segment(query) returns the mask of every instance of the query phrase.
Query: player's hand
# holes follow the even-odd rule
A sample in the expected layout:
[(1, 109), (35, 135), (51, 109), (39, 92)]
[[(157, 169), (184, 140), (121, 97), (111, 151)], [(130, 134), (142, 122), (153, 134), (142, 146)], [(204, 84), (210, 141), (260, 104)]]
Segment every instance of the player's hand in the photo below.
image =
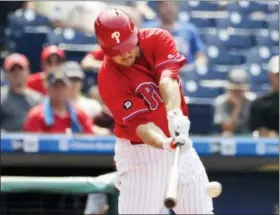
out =
[(178, 144), (181, 146), (181, 151), (184, 152), (188, 151), (189, 149), (193, 147), (193, 144), (189, 137), (185, 135), (178, 135), (180, 136), (173, 137), (166, 139), (163, 143), (163, 149), (170, 151), (175, 151)]
[(174, 110), (168, 111), (167, 115), (168, 121), (168, 125), (169, 131), (171, 136), (174, 137), (176, 136), (176, 132), (180, 134), (185, 134), (183, 135), (189, 136), (190, 122), (190, 121), (187, 116), (183, 115), (182, 111), (180, 109), (176, 109)]

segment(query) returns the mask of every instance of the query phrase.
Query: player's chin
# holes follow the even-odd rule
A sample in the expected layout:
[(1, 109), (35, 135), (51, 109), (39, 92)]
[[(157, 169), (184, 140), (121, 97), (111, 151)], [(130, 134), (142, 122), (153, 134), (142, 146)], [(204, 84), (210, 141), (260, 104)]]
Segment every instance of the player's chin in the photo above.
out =
[(122, 65), (126, 67), (130, 67), (134, 65), (135, 61), (135, 59), (128, 59), (130, 60), (126, 60), (122, 62)]

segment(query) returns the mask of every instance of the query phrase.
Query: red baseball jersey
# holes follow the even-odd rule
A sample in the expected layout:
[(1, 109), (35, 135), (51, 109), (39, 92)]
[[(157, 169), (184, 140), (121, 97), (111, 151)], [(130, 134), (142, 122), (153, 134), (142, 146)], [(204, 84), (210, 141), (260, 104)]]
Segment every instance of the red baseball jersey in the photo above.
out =
[[(136, 143), (143, 141), (136, 135), (136, 128), (143, 123), (152, 122), (162, 129), (165, 134), (170, 137), (168, 129), (167, 115), (165, 107), (159, 91), (159, 81), (162, 76), (169, 76), (179, 80), (179, 70), (186, 62), (186, 58), (177, 51), (174, 39), (166, 30), (156, 29), (141, 29), (138, 34), (141, 56), (137, 58), (135, 64), (131, 67), (125, 67), (115, 63), (110, 58), (106, 56), (101, 69), (98, 75), (98, 85), (101, 97), (113, 115), (115, 123), (115, 135), (120, 138), (124, 138)], [(182, 102), (181, 107), (184, 114), (188, 116), (188, 111), (183, 94), (181, 86), (181, 98)]]

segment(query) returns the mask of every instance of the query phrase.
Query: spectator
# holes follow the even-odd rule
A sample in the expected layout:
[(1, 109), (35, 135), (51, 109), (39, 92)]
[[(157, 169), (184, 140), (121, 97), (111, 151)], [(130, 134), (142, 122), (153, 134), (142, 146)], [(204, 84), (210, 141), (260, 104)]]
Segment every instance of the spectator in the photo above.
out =
[(178, 50), (188, 59), (188, 63), (190, 64), (195, 62), (198, 67), (205, 68), (207, 63), (207, 59), (204, 52), (204, 45), (200, 36), (199, 31), (196, 26), (190, 23), (181, 23), (177, 21), (178, 17), (178, 6), (176, 2), (170, 1), (157, 1), (157, 10), (159, 18), (154, 21), (147, 22), (143, 27), (160, 28), (167, 30), (172, 34), (176, 42)]
[[(102, 64), (103, 59), (104, 61), (105, 53), (99, 48), (97, 48), (97, 49), (93, 51), (88, 53), (82, 61), (81, 64), (83, 68), (84, 69), (88, 70), (91, 69), (95, 71), (98, 71), (100, 68)], [(121, 5), (117, 6), (115, 6), (126, 12), (131, 17), (134, 22), (136, 26), (140, 27), (142, 24), (142, 18), (141, 13), (137, 10), (135, 8)]]
[(70, 1), (66, 2), (62, 1), (39, 1), (34, 3), (33, 7), (36, 12), (43, 15), (47, 16), (52, 22), (54, 27), (68, 28), (72, 28), (79, 31), (87, 33), (94, 33), (92, 24), (101, 11), (107, 8), (107, 3), (100, 1)]
[(214, 123), (220, 127), (222, 131), (222, 134), (227, 136), (234, 134), (245, 134), (249, 133), (249, 112), (250, 106), (252, 102), (256, 96), (254, 93), (248, 92), (249, 88), (248, 80), (248, 76), (246, 71), (239, 69), (235, 69), (230, 71), (227, 83), (226, 84), (226, 93), (216, 98), (215, 102), (215, 106)]
[(27, 132), (50, 133), (85, 133), (92, 134), (92, 125), (91, 120), (86, 113), (74, 105), (71, 104), (68, 99), (69, 97), (70, 86), (71, 84), (69, 79), (64, 72), (56, 71), (57, 72), (48, 74), (47, 79), (47, 88), (48, 96), (44, 99), (43, 103), (36, 106), (31, 109), (28, 114), (24, 126), (24, 130)]
[(23, 55), (19, 54), (13, 54), (6, 57), (4, 61), (4, 70), (6, 78), (8, 82), (6, 86), (1, 87), (1, 106), (0, 115), (1, 131), (16, 132), (21, 131), (24, 120), (27, 113), (32, 107), (40, 103), (42, 99), (42, 95), (32, 90), (27, 88), (26, 83), (27, 78), (29, 73), (29, 62), (27, 58)]
[[(71, 82), (70, 95), (70, 100), (83, 110), (91, 119), (93, 119), (100, 114), (101, 114), (102, 110), (101, 104), (96, 100), (88, 98), (85, 97), (81, 95), (81, 91), (84, 75), (83, 71), (81, 69), (80, 65), (76, 62), (72, 61), (74, 62), (66, 62), (62, 67), (62, 72), (65, 72)], [(102, 135), (106, 135), (110, 134), (110, 130), (105, 128), (102, 128), (98, 126), (94, 125), (93, 129), (95, 132), (95, 134)]]
[(46, 82), (45, 80), (46, 76), (49, 72), (56, 71), (55, 68), (61, 65), (65, 60), (65, 55), (64, 51), (56, 46), (52, 45), (44, 48), (41, 54), (41, 57), (42, 71), (31, 75), (28, 78), (28, 87), (39, 92), (44, 95), (46, 95), (47, 91), (46, 86)]
[(258, 98), (253, 102), (250, 112), (251, 117), (250, 120), (250, 124), (251, 130), (255, 136), (273, 137), (277, 137), (279, 134), (279, 55), (272, 57), (269, 63), (268, 69), (269, 75), (268, 73), (271, 83), (272, 87), (272, 91)]

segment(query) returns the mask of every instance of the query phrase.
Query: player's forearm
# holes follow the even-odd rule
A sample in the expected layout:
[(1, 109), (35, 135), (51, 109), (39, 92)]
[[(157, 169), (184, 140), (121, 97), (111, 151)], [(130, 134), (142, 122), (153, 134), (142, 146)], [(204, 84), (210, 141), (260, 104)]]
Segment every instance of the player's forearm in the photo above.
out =
[(163, 131), (153, 123), (152, 122), (148, 122), (150, 123), (143, 124), (137, 127), (136, 130), (137, 135), (139, 136), (144, 143), (156, 148), (162, 149), (163, 147), (163, 143), (167, 138)]
[(164, 77), (160, 79), (159, 87), (160, 93), (163, 100), (165, 104), (167, 112), (168, 111), (176, 109), (180, 109), (181, 105), (181, 97), (179, 85), (178, 81), (169, 77)]

